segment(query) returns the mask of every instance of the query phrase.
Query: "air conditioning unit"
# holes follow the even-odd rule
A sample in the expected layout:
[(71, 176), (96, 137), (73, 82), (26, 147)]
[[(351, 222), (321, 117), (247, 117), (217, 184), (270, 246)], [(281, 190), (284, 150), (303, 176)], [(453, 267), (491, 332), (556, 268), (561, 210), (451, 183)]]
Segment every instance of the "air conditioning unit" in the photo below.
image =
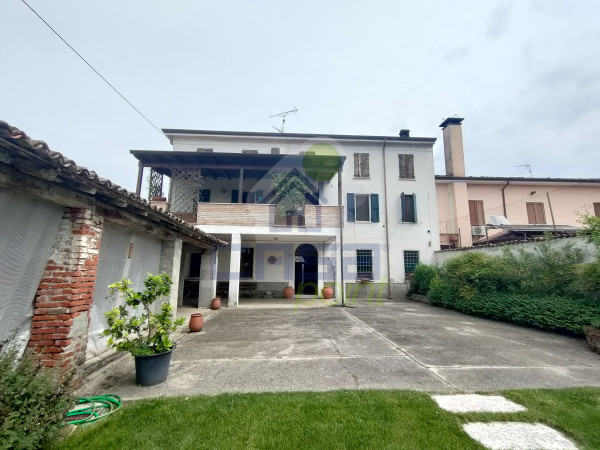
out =
[(472, 226), (472, 235), (475, 236), (486, 236), (486, 227), (484, 226)]

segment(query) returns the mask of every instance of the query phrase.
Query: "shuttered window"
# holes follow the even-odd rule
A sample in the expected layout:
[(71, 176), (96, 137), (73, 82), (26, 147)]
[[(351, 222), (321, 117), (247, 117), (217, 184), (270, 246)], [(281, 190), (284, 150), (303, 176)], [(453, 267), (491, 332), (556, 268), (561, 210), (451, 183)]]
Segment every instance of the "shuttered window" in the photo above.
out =
[(361, 194), (347, 193), (347, 222), (379, 222), (379, 203), (378, 194)]
[(600, 202), (595, 202), (594, 204), (593, 202), (594, 213), (596, 217), (600, 217)]
[(401, 193), (401, 218), (402, 222), (415, 223), (417, 222), (416, 201), (416, 194), (409, 194)]
[(483, 201), (479, 200), (469, 200), (469, 204), (470, 220), (471, 226), (480, 226), (485, 224), (485, 219), (484, 212)]
[(540, 202), (527, 202), (526, 204), (528, 219), (528, 224), (546, 224), (546, 220), (544, 210), (544, 204)]
[(360, 178), (364, 178), (369, 177), (369, 153), (354, 153), (354, 177)]
[(415, 179), (414, 166), (414, 155), (410, 154), (399, 154), (399, 177), (403, 179)]

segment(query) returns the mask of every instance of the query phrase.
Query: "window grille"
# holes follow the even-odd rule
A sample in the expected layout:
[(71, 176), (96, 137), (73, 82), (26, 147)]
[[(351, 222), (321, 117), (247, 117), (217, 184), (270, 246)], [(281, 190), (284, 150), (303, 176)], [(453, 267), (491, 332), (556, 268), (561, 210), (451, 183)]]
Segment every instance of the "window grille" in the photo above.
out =
[(357, 270), (357, 279), (366, 279), (373, 280), (373, 261), (372, 250), (356, 250)]
[(408, 251), (404, 251), (404, 264), (405, 274), (412, 274), (415, 268), (419, 262), (419, 251), (412, 251), (406, 250)]

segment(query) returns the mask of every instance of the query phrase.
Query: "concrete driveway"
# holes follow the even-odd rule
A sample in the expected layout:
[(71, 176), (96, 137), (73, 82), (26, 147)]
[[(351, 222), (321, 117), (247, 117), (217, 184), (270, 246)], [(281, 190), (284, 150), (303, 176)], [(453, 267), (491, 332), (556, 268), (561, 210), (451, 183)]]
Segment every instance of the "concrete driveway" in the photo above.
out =
[(465, 315), (444, 309), (409, 301), (370, 303), (366, 301), (357, 301), (355, 308), (329, 307), (298, 308), (257, 304), (232, 310), (224, 309), (207, 322), (202, 332), (185, 335), (174, 352), (168, 381), (158, 386), (142, 388), (136, 385), (132, 358), (128, 355), (90, 376), (82, 394), (115, 393), (127, 399), (168, 395), (216, 394), (225, 392), (318, 391), (338, 389), (412, 389), (432, 392), (479, 391), (515, 388), (548, 388), (578, 386), (600, 386), (600, 356), (589, 351), (585, 341)]

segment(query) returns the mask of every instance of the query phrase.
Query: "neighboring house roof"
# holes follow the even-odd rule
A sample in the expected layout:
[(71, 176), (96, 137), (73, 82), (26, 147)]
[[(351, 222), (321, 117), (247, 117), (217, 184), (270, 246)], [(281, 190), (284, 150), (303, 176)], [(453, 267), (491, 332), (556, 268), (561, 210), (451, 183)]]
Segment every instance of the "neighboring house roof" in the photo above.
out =
[(466, 176), (462, 177), (443, 175), (435, 175), (436, 182), (464, 181), (469, 182), (474, 182), (489, 183), (493, 184), (498, 183), (505, 183), (508, 181), (519, 184), (534, 184), (557, 183), (584, 184), (600, 184), (600, 178), (545, 178), (523, 177), (505, 177), (473, 176)]
[[(52, 151), (45, 142), (31, 139), (22, 131), (0, 120), (0, 166), (5, 165), (12, 171), (26, 174), (28, 182), (36, 179), (51, 184), (57, 188), (72, 191), (85, 198), (94, 200), (138, 218), (150, 226), (149, 222), (163, 229), (176, 233), (187, 242), (206, 247), (210, 245), (225, 245), (226, 243), (190, 225), (171, 214), (150, 205), (147, 201), (89, 170), (78, 165), (58, 152)], [(40, 191), (40, 195), (46, 194)]]
[(262, 132), (230, 131), (200, 130), (180, 129), (169, 129), (163, 128), (162, 131), (170, 138), (179, 135), (195, 135), (218, 136), (253, 137), (273, 138), (284, 139), (298, 138), (303, 139), (323, 139), (346, 140), (391, 141), (424, 142), (433, 144), (437, 138), (413, 137), (387, 136), (367, 135), (351, 135), (329, 134), (288, 133)]
[(538, 224), (525, 224), (523, 225), (487, 225), (488, 227), (502, 229), (513, 232), (528, 233), (542, 233), (551, 232), (576, 233), (579, 228), (575, 226), (567, 225)]
[[(484, 247), (488, 248), (508, 246), (511, 245), (519, 245), (524, 243), (545, 241), (549, 239), (544, 235), (539, 235), (518, 239), (511, 238), (507, 240), (501, 240), (493, 242), (490, 238), (489, 244), (484, 240), (471, 247), (460, 247), (444, 249), (436, 251), (436, 253), (445, 252), (454, 252), (478, 249)], [(576, 235), (570, 234), (562, 234), (560, 233), (552, 236), (552, 239), (564, 239), (576, 237)], [(513, 234), (507, 231), (508, 236)]]
[(473, 243), (474, 246), (479, 246), (496, 243), (514, 241), (521, 241), (530, 239), (543, 237), (547, 233), (551, 233), (555, 236), (569, 237), (576, 235), (579, 228), (575, 226), (567, 225), (538, 224), (508, 225), (491, 225), (486, 225), (489, 229), (502, 230), (493, 234), (489, 235), (487, 239), (483, 238), (478, 241)]

